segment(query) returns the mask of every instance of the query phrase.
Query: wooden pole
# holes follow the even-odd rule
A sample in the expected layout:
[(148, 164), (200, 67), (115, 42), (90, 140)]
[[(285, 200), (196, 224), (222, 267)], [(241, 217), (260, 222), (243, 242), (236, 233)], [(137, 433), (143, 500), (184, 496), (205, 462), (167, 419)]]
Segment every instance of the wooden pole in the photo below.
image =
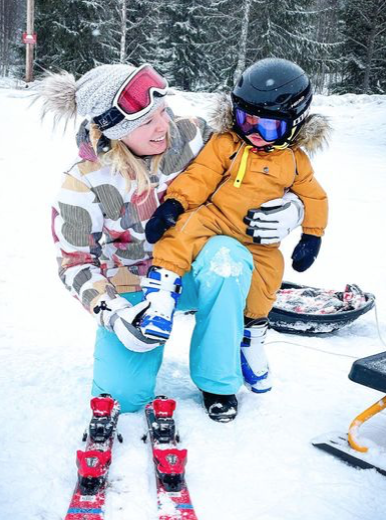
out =
[[(28, 43), (26, 45), (26, 82), (28, 83), (33, 81), (33, 68), (34, 48), (34, 44)], [(34, 0), (27, 0), (27, 34), (31, 36), (34, 32)]]

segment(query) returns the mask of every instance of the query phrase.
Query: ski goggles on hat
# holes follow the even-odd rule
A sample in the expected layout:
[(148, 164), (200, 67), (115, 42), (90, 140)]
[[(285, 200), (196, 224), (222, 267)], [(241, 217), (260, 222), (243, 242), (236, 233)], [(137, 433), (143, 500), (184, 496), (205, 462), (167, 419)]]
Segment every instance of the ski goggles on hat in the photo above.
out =
[(256, 115), (250, 114), (239, 108), (235, 108), (235, 118), (238, 127), (244, 135), (249, 135), (257, 132), (265, 141), (272, 142), (281, 139), (286, 136), (292, 127), (292, 124), (287, 120), (261, 117)]
[(151, 111), (155, 101), (155, 97), (161, 97), (165, 95), (168, 88), (168, 84), (165, 78), (160, 75), (148, 64), (144, 64), (128, 76), (117, 92), (113, 100), (112, 107), (101, 115), (93, 118), (95, 123), (97, 124), (102, 132), (116, 125), (124, 119), (131, 121), (137, 120)]
[(115, 96), (113, 102), (113, 106), (117, 108), (128, 120), (135, 120), (141, 117), (150, 111), (154, 103), (154, 95), (165, 96), (168, 86), (166, 79), (160, 76), (150, 65), (146, 64), (140, 67), (129, 76), (122, 85)]

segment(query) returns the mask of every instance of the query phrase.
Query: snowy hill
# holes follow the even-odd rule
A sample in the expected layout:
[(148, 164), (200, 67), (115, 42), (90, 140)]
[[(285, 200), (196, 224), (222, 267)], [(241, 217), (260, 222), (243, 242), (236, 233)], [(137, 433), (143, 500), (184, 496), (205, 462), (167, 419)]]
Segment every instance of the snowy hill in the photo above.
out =
[[(58, 186), (60, 174), (76, 155), (73, 127), (64, 132), (53, 131), (50, 121), (40, 124), (37, 107), (29, 108), (28, 92), (0, 89), (1, 136), (0, 162), (1, 172), (0, 211), (1, 220), (0, 301), (1, 422), (0, 517), (15, 520), (56, 520), (64, 518), (76, 478), (75, 453), (81, 446), (81, 435), (90, 418), (89, 401), (95, 328), (93, 319), (69, 296), (58, 279), (50, 230), (50, 203)], [(346, 431), (353, 417), (381, 397), (380, 393), (348, 381), (347, 375), (354, 359), (385, 350), (377, 331), (374, 310), (333, 336), (322, 338), (288, 336), (269, 331), (267, 350), (276, 381), (271, 394), (255, 396), (242, 389), (239, 395), (240, 413), (235, 422), (226, 425), (210, 422), (203, 410), (198, 392), (190, 380), (188, 370), (189, 337), (194, 317), (179, 315), (158, 381), (157, 391), (178, 400), (177, 417), (183, 446), (190, 450), (186, 476), (199, 520), (370, 520), (384, 520), (386, 508), (386, 478), (372, 471), (358, 471), (313, 448), (309, 440), (331, 430)], [(350, 282), (376, 295), (381, 334), (386, 338), (386, 202), (386, 96), (347, 96), (317, 97), (314, 109), (328, 115), (335, 130), (330, 148), (313, 159), (316, 175), (329, 194), (331, 209), (330, 222), (317, 263), (304, 274), (295, 273), (288, 262), (284, 279), (320, 287), (341, 289)], [(149, 447), (140, 440), (145, 428), (143, 413), (121, 416), (119, 426), (125, 442), (114, 446), (105, 520), (152, 520), (156, 519), (155, 486)], [(191, 106), (178, 93), (171, 102), (177, 111), (204, 113), (205, 95), (188, 95)], [(373, 439), (383, 438), (384, 457), (386, 453), (386, 417), (382, 413), (363, 429)], [(299, 237), (300, 230), (286, 240), (282, 248), (287, 261)]]

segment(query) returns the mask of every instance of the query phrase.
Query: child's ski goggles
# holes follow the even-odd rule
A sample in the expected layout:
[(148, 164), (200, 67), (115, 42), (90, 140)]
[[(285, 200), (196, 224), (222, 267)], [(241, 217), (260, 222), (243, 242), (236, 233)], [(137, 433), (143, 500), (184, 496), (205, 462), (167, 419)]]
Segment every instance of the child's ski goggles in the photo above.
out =
[(236, 122), (238, 127), (244, 135), (249, 135), (257, 132), (265, 141), (272, 142), (281, 139), (287, 135), (292, 127), (292, 125), (288, 120), (268, 118), (260, 117), (256, 115), (250, 114), (239, 108), (235, 108), (235, 114)]
[(153, 108), (155, 96), (163, 96), (167, 93), (168, 85), (167, 80), (160, 75), (148, 64), (144, 64), (128, 76), (117, 92), (113, 100), (112, 107), (101, 115), (94, 118), (94, 122), (98, 125), (101, 131), (109, 129), (125, 119), (132, 121), (140, 118), (148, 113)]

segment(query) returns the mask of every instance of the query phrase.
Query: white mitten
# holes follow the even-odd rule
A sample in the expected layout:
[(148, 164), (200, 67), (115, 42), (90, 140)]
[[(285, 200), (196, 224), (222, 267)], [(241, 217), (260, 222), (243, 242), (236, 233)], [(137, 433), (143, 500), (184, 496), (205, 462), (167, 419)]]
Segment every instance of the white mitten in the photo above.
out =
[(93, 313), (96, 318), (99, 325), (116, 334), (119, 339), (127, 349), (136, 352), (146, 352), (152, 350), (160, 345), (160, 341), (152, 339), (146, 338), (134, 324), (139, 321), (139, 316), (149, 307), (149, 302), (145, 301), (133, 306), (124, 298), (119, 296), (111, 298), (106, 294), (101, 296), (93, 309)]
[(302, 223), (304, 216), (304, 208), (302, 203), (298, 197), (292, 193), (287, 193), (281, 198), (272, 200), (262, 204), (259, 208), (249, 210), (247, 215), (244, 220), (247, 225), (247, 235), (252, 236), (255, 243), (268, 244), (277, 243), (285, 238), (298, 226)]

